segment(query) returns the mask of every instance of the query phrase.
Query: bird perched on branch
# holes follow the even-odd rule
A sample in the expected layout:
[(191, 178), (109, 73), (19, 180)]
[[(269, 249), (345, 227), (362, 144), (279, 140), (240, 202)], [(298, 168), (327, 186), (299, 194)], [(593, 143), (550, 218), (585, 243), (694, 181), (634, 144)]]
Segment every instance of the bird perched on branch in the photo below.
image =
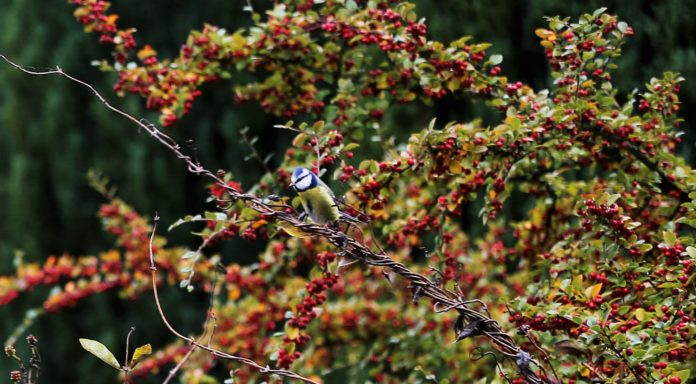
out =
[(298, 194), (305, 212), (314, 223), (319, 224), (327, 224), (336, 222), (341, 216), (334, 193), (319, 177), (308, 169), (301, 167), (297, 167), (292, 173), (290, 186), (292, 186)]
[[(338, 202), (332, 190), (315, 174), (308, 169), (303, 167), (297, 167), (292, 173), (290, 186), (294, 188), (298, 194), (305, 212), (312, 222), (322, 225), (328, 224), (335, 225), (340, 221), (344, 221), (353, 226), (361, 222), (359, 220), (339, 210), (338, 206)], [(349, 265), (358, 260), (350, 257), (341, 257), (338, 268)], [(298, 236), (288, 229), (283, 227), (291, 236), (302, 237), (306, 236)]]
[(308, 169), (303, 167), (297, 167), (292, 173), (290, 186), (294, 188), (299, 196), (306, 215), (316, 224), (332, 224), (340, 220), (355, 224), (359, 223), (359, 220), (339, 210), (338, 206), (338, 202), (332, 190), (315, 174)]

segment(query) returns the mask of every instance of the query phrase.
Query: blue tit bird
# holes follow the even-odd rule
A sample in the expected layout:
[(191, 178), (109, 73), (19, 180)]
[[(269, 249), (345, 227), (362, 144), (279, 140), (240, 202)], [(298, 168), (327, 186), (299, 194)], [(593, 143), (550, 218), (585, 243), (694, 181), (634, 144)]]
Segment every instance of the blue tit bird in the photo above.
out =
[(305, 212), (314, 223), (322, 225), (335, 222), (341, 217), (341, 213), (338, 208), (335, 196), (331, 189), (315, 174), (308, 169), (301, 167), (297, 167), (293, 172), (290, 185), (296, 190), (300, 199)]

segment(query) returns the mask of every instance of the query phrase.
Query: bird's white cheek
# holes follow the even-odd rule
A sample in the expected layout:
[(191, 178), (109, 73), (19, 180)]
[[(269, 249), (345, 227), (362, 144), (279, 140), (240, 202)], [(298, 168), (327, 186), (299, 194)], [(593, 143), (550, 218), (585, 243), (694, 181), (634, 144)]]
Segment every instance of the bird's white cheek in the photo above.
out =
[(309, 188), (311, 183), (311, 178), (309, 177), (305, 177), (298, 182), (295, 185), (298, 190), (305, 190)]

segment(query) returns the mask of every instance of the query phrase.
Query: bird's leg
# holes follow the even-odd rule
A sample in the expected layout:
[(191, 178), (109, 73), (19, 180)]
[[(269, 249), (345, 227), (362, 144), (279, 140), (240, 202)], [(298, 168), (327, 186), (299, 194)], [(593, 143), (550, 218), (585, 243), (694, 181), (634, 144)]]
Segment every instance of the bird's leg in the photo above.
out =
[(338, 232), (339, 234), (336, 245), (341, 249), (343, 249), (344, 248), (347, 241), (347, 235), (343, 232), (340, 229), (339, 222), (338, 220), (328, 225), (330, 228)]

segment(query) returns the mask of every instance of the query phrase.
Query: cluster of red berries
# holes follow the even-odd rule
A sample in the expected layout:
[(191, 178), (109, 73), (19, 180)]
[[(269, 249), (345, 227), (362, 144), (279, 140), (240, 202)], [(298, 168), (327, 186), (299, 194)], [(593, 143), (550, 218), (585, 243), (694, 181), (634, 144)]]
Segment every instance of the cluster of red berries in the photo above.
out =
[(299, 359), (303, 354), (299, 351), (289, 352), (282, 348), (278, 353), (277, 362), (277, 366), (283, 369), (288, 369), (293, 364), (295, 360)]
[(600, 222), (605, 224), (616, 234), (622, 237), (629, 237), (635, 233), (634, 229), (629, 229), (626, 225), (626, 219), (621, 216), (619, 206), (616, 204), (597, 204), (593, 199), (588, 199), (584, 201), (585, 207), (578, 209), (577, 213), (583, 217), (582, 224), (584, 230), (588, 232), (592, 232), (595, 222)]
[(72, 290), (66, 290), (50, 296), (43, 304), (43, 308), (49, 312), (55, 312), (61, 309), (74, 306), (80, 301), (86, 298), (115, 288), (128, 286), (131, 282), (131, 278), (126, 275), (122, 275), (114, 280), (89, 282), (83, 285), (79, 285)]
[[(216, 62), (235, 63), (256, 51), (280, 52), (284, 55), (306, 61), (312, 50), (296, 31), (310, 32), (314, 30), (314, 23), (306, 23), (306, 19), (287, 16), (279, 19), (270, 15), (264, 31), (254, 43), (231, 47), (226, 46), (217, 39), (220, 29), (214, 26), (207, 25), (202, 32), (194, 32), (180, 50), (180, 55), (171, 67), (158, 60), (153, 49), (143, 49), (138, 55), (143, 67), (119, 69), (119, 78), (115, 86), (116, 91), (136, 93), (146, 98), (148, 108), (162, 111), (160, 120), (164, 126), (170, 126), (190, 110), (195, 98), (200, 95), (199, 87), (206, 82), (218, 80), (219, 76), (213, 68)], [(410, 52), (412, 62), (416, 59), (418, 50), (425, 46), (427, 29), (425, 23), (406, 21), (386, 3), (380, 3), (376, 9), (368, 9), (369, 21), (380, 23), (378, 29), (371, 25), (367, 28), (336, 20), (336, 15), (325, 15), (319, 22), (321, 31), (346, 41), (351, 48), (358, 44), (377, 45), (384, 51)], [(258, 83), (238, 90), (235, 100), (240, 101), (255, 99), (270, 112), (288, 117), (310, 112), (321, 113), (326, 105), (319, 97), (314, 83), (324, 77), (299, 65), (293, 72), (284, 74), (282, 84)], [(117, 62), (126, 62), (128, 51), (136, 47), (132, 34), (134, 29), (123, 30), (116, 27), (116, 16), (105, 13), (111, 3), (104, 0), (71, 0), (78, 8), (76, 15), (79, 21), (98, 33), (103, 42), (113, 44)], [(454, 71), (464, 88), (483, 94), (492, 92), (491, 86), (471, 88), (480, 74), (471, 75), (470, 64), (463, 60), (448, 60), (452, 64), (438, 68), (436, 76), (446, 82)], [(412, 69), (402, 69), (401, 74), (388, 79), (391, 94), (406, 102), (413, 100), (411, 92), (415, 80)], [(426, 86), (422, 94), (432, 98), (441, 98), (447, 93), (443, 86)], [(485, 56), (484, 50), (473, 50), (470, 45), (461, 49), (468, 54), (468, 61), (481, 62)], [(273, 57), (260, 59), (245, 63), (252, 72), (258, 67), (273, 66)], [(327, 65), (336, 67), (339, 63), (334, 52), (327, 52)], [(385, 111), (380, 109), (370, 110), (370, 119), (380, 119)], [(301, 12), (311, 10), (311, 0), (294, 7)], [(340, 125), (348, 116), (336, 117), (336, 125)], [(490, 72), (494, 77), (501, 69), (496, 66)], [(350, 70), (351, 60), (344, 62), (345, 70)], [(404, 86), (397, 90), (398, 77)], [(307, 67), (314, 68), (317, 63), (308, 63)], [(365, 81), (369, 83), (374, 77), (368, 76)]]
[(15, 370), (10, 372), (10, 380), (15, 383), (19, 383), (22, 379), (22, 375), (21, 371)]
[(124, 30), (119, 30), (116, 25), (117, 16), (112, 14), (106, 14), (106, 11), (111, 4), (104, 0), (70, 0), (71, 3), (78, 6), (74, 13), (77, 21), (99, 34), (99, 40), (101, 43), (113, 45), (116, 51), (114, 55), (117, 62), (124, 63), (127, 57), (127, 52), (135, 48), (136, 44), (133, 35), (134, 29)]
[[(684, 246), (680, 244), (676, 244), (673, 246), (662, 246), (658, 247), (660, 254), (665, 258), (665, 262), (667, 266), (673, 266), (679, 264), (679, 263), (683, 256), (682, 255), (685, 250)], [(691, 264), (688, 262), (687, 267)]]
[(325, 272), (322, 277), (316, 278), (307, 283), (305, 287), (309, 295), (305, 297), (301, 303), (296, 306), (297, 313), (288, 321), (289, 325), (302, 329), (306, 328), (310, 321), (317, 317), (314, 308), (323, 304), (327, 299), (326, 291), (334, 285), (335, 285), (338, 280), (338, 275)]
[[(226, 225), (225, 228), (216, 233), (212, 239), (207, 239), (208, 244), (212, 246), (215, 242), (228, 240), (234, 237), (238, 234), (240, 227), (235, 223), (231, 222)], [(205, 224), (209, 230), (213, 230), (217, 227), (218, 222), (214, 220), (210, 220)]]
[(534, 330), (555, 332), (560, 331), (568, 331), (574, 328), (577, 328), (577, 325), (567, 318), (559, 316), (555, 316), (548, 318), (542, 313), (537, 314), (532, 318), (525, 317), (520, 313), (514, 313), (509, 316), (509, 321), (515, 323), (518, 328), (520, 327), (527, 326)]
[(406, 239), (411, 235), (417, 235), (426, 231), (439, 229), (440, 225), (439, 218), (428, 215), (424, 215), (421, 219), (413, 218), (409, 218), (404, 226), (397, 232), (390, 234), (386, 240), (387, 244), (395, 246), (402, 246), (406, 244)]
[(324, 270), (326, 270), (329, 264), (336, 260), (337, 256), (335, 252), (324, 251), (317, 254), (317, 260), (320, 267)]
[[(323, 304), (327, 299), (326, 291), (332, 287), (337, 283), (339, 276), (328, 272), (324, 272), (322, 277), (315, 278), (306, 284), (306, 290), (308, 294), (296, 307), (296, 314), (288, 320), (288, 325), (301, 330), (306, 328), (311, 321), (316, 318), (317, 315), (314, 308)], [(310, 338), (305, 334), (299, 333), (293, 338), (286, 336), (284, 339), (284, 345), (291, 347), (292, 352), (285, 349), (279, 351), (277, 363), (278, 367), (287, 369), (291, 366), (293, 362), (301, 356), (301, 352), (294, 350), (294, 346), (300, 346), (306, 344)], [(335, 259), (336, 255), (329, 252), (325, 252), (318, 255), (320, 265)]]

